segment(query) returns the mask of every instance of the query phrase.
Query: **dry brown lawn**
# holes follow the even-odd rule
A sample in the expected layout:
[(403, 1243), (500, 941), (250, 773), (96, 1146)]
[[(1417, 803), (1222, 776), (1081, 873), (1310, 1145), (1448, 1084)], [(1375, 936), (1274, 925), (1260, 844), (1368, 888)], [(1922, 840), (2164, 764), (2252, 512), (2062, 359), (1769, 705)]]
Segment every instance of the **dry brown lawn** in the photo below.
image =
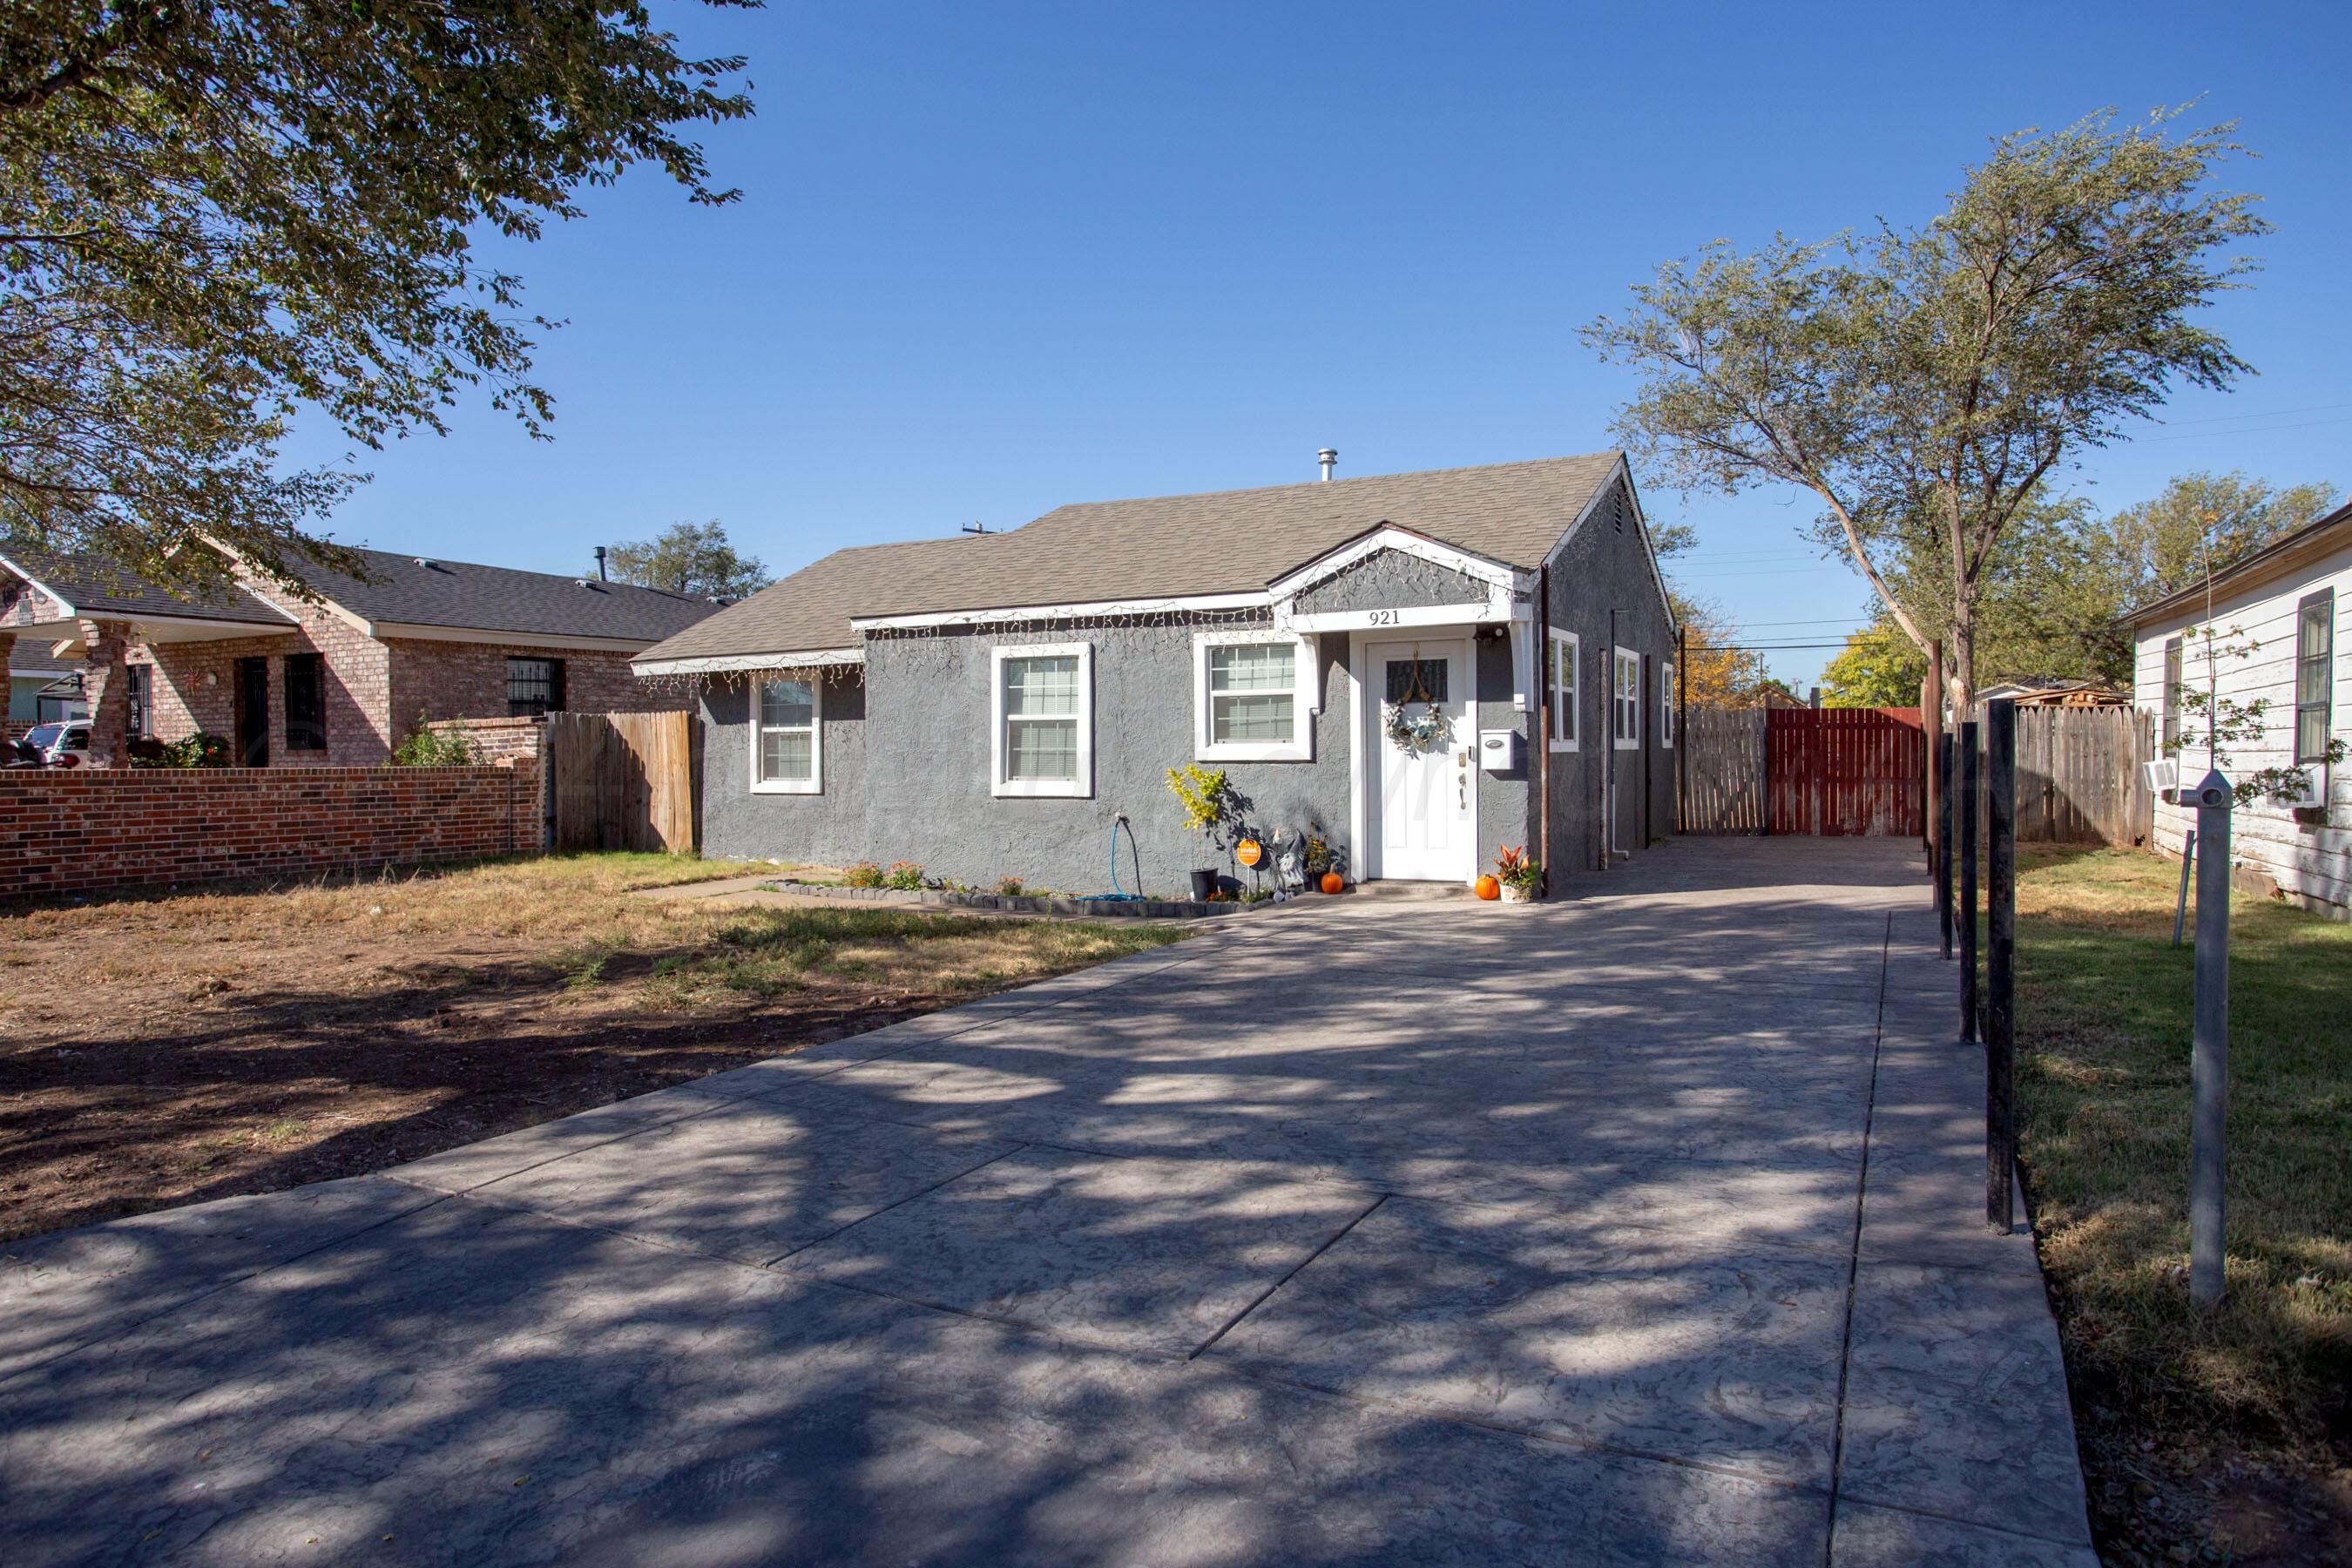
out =
[(633, 896), (636, 889), (772, 868), (645, 855), (588, 855), (282, 887), (0, 909), (0, 1241), (183, 1203), (354, 1174), (1180, 938), (1164, 927), (1014, 921), (886, 908), (752, 909)]
[(2065, 1348), (2103, 1554), (2110, 1563), (2233, 1562), (2243, 1564), (2352, 1562), (2352, 929), (2269, 900), (2232, 899), (2226, 1301), (2210, 1315), (2191, 1305), (2186, 1290), (2191, 951), (2169, 943), (2178, 865), (2139, 853), (2048, 849), (2020, 858), (2018, 953), (2021, 1151)]

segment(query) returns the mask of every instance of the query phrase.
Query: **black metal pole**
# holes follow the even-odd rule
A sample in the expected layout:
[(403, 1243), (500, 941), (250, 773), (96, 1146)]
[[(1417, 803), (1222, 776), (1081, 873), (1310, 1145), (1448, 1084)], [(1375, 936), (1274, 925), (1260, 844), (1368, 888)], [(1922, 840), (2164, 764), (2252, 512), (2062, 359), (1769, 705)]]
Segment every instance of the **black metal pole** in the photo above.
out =
[(1987, 1058), (1987, 1219), (1991, 1226), (2004, 1233), (2014, 1226), (2013, 1173), (2016, 1145), (2014, 1061), (2015, 776), (2016, 731), (2014, 701), (1999, 700), (1990, 703), (1988, 740), (1988, 924), (1986, 1035)]
[(2217, 769), (2210, 772), (2196, 791), (2199, 848), (2193, 993), (2190, 1294), (2193, 1302), (2207, 1309), (2219, 1306), (2224, 1292), (2224, 1147), (2228, 1069), (2228, 959), (2231, 788)]
[(1937, 853), (1936, 899), (1941, 931), (1941, 956), (1948, 962), (1954, 955), (1954, 865), (1953, 806), (1956, 737), (1948, 732), (1939, 734), (1937, 764), (1939, 773)]
[(1959, 902), (1955, 917), (1958, 929), (1960, 976), (1961, 1040), (1973, 1043), (1979, 1039), (1978, 905), (1978, 826), (1979, 808), (1979, 723), (1971, 719), (1960, 724), (1958, 747), (1958, 787), (1955, 808), (1958, 830), (1958, 845)]

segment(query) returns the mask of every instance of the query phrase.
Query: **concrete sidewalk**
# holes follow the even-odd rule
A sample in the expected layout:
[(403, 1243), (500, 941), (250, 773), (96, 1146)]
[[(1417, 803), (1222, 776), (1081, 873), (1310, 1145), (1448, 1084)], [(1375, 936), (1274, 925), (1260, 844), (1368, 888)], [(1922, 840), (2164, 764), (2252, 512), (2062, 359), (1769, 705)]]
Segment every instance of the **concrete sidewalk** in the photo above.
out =
[(1981, 1227), (1981, 1058), (1951, 1042), (1953, 968), (1937, 959), (1915, 853), (1882, 842), (1678, 841), (1545, 908), (1334, 900), (1303, 918), (1219, 923), (1189, 942), (354, 1180), (150, 1215), (19, 1246), (0, 1281), (0, 1489), (10, 1562), (601, 1562), (2093, 1563), (2062, 1369), (2030, 1237)]

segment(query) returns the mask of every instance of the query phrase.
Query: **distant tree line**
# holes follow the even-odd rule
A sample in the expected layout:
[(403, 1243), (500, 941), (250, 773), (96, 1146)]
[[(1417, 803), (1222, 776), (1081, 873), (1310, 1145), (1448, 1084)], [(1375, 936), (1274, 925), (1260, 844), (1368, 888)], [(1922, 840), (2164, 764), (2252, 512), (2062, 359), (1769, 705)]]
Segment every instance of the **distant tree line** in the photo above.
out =
[[(2080, 500), (2032, 502), (2003, 535), (1986, 564), (1977, 615), (1975, 661), (1979, 679), (2088, 679), (2127, 689), (2133, 682), (2134, 644), (2123, 616), (2134, 606), (2194, 585), (2207, 574), (2323, 515), (2336, 504), (2338, 492), (2324, 482), (2282, 487), (2240, 473), (2197, 472), (2174, 479), (2157, 498), (2100, 517)], [(1928, 662), (1881, 601), (1872, 623), (1856, 631), (1822, 673), (1823, 701), (1835, 706), (1915, 705)], [(1944, 565), (1915, 550), (1886, 567), (1889, 584), (1900, 595), (1922, 580), (1932, 582)], [(1918, 625), (1930, 639), (1946, 636), (1948, 622), (1924, 591)]]

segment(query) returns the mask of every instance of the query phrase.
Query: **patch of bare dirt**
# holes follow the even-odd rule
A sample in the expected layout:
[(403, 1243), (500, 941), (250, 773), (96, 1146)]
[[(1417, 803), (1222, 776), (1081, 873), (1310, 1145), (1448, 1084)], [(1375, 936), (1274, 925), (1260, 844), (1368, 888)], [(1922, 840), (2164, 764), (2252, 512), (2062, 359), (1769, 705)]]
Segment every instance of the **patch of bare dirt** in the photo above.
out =
[(607, 960), (592, 988), (568, 983), (535, 943), (413, 933), (400, 937), (390, 963), (383, 947), (285, 940), (211, 943), (159, 957), (148, 931), (85, 930), (12, 943), (9, 1000), (0, 1022), (0, 1241), (203, 1199), (360, 1173), (942, 1006), (967, 996), (837, 982), (770, 1001), (750, 999), (679, 1013), (646, 1009), (642, 994), (651, 961), (624, 952)]

